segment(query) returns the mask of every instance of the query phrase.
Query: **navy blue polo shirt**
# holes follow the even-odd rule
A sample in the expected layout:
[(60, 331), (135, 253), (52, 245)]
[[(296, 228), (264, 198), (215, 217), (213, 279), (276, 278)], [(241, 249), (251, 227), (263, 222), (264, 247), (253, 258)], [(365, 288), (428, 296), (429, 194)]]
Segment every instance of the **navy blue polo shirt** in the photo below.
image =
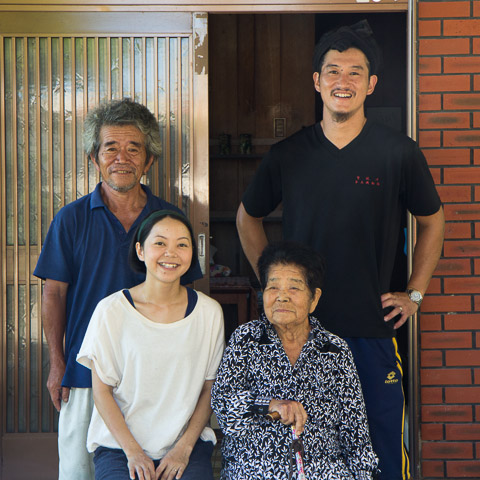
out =
[[(61, 386), (72, 387), (91, 387), (91, 377), (90, 370), (76, 362), (76, 357), (84, 337), (89, 322), (97, 303), (105, 297), (119, 290), (132, 287), (144, 281), (145, 276), (134, 272), (128, 265), (128, 249), (134, 233), (139, 224), (151, 211), (159, 209), (169, 209), (181, 212), (177, 207), (153, 195), (148, 187), (141, 185), (147, 196), (146, 206), (127, 233), (120, 222), (105, 205), (100, 194), (101, 182), (93, 192), (63, 207), (54, 218), (51, 224), (33, 275), (43, 279), (50, 279), (68, 283), (66, 313), (65, 351), (66, 371)], [(202, 277), (198, 261), (196, 267), (182, 278), (182, 283), (187, 284)]]

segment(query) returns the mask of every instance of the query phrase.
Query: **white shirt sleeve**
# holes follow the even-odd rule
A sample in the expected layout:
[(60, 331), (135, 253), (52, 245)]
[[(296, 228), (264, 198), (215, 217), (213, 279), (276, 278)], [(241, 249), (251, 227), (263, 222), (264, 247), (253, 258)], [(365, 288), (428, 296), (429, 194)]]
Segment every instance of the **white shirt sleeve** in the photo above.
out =
[(102, 382), (109, 386), (116, 387), (119, 383), (121, 379), (121, 369), (119, 364), (121, 360), (118, 356), (119, 341), (117, 339), (118, 325), (115, 325), (115, 329), (112, 329), (112, 321), (116, 316), (115, 299), (114, 294), (99, 302), (92, 316), (79, 352), (77, 356), (77, 362), (90, 369), (94, 363), (97, 374)]
[(223, 311), (219, 303), (212, 299), (215, 303), (217, 308), (212, 308), (212, 315), (214, 315), (214, 319), (212, 333), (213, 339), (212, 346), (213, 344), (213, 349), (206, 375), (206, 380), (213, 380), (216, 378), (216, 374), (223, 355), (223, 352), (225, 347), (224, 326)]

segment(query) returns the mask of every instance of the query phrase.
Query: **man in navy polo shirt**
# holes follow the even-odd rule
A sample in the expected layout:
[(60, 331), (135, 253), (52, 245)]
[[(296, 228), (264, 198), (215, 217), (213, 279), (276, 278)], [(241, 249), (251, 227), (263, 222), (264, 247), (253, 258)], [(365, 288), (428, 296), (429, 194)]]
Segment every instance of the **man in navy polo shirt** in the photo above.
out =
[[(50, 371), (47, 384), (54, 406), (59, 412), (59, 480), (87, 480), (95, 478), (91, 455), (86, 450), (87, 432), (93, 406), (90, 371), (75, 361), (92, 314), (98, 302), (106, 296), (123, 288), (129, 288), (143, 281), (143, 276), (133, 272), (127, 262), (129, 244), (138, 225), (152, 210), (163, 209), (180, 210), (171, 204), (153, 195), (148, 187), (141, 184), (140, 180), (161, 152), (161, 142), (157, 120), (144, 105), (125, 99), (101, 105), (86, 116), (84, 138), (85, 151), (103, 178), (93, 192), (63, 207), (52, 221), (33, 275), (45, 280), (43, 292), (42, 317), (50, 355)], [(184, 283), (190, 283), (202, 276), (198, 262), (189, 279), (184, 279)]]

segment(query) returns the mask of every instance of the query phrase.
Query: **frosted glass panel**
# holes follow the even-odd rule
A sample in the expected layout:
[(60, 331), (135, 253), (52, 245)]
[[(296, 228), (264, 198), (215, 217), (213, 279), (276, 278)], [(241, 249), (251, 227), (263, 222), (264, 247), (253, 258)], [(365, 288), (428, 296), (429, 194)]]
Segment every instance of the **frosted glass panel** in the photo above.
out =
[(191, 161), (191, 89), (192, 47), (191, 36), (85, 37), (66, 36), (18, 37), (0, 35), (2, 53), (4, 61), (4, 80), (0, 93), (4, 108), (0, 122), (5, 134), (0, 167), (5, 178), (5, 188), (2, 201), (5, 201), (6, 222), (1, 226), (6, 242), (1, 245), (3, 258), (6, 258), (6, 282), (3, 305), (3, 328), (5, 343), (6, 376), (3, 380), (5, 425), (8, 432), (19, 433), (56, 431), (58, 419), (46, 388), (48, 372), (48, 351), (41, 325), (41, 282), (31, 275), (52, 218), (64, 205), (92, 191), (99, 180), (96, 169), (83, 152), (82, 130), (85, 113), (100, 102), (127, 96), (147, 105), (158, 118), (163, 147), (162, 155), (144, 179), (156, 193), (189, 212), (191, 199), (190, 165)]

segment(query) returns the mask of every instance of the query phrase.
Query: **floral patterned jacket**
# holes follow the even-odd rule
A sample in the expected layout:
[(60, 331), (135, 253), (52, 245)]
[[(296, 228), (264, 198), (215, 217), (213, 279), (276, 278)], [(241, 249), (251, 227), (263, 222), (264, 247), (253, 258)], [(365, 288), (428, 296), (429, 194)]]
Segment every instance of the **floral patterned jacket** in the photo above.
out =
[(302, 438), (304, 447), (303, 459), (307, 480), (372, 480), (377, 472), (378, 460), (372, 449), (363, 397), (352, 355), (346, 343), (338, 337), (325, 330), (314, 317), (310, 317), (311, 332), (296, 363), (292, 366), (274, 328), (263, 315), (261, 319), (244, 324), (235, 331), (224, 354), (212, 392), (212, 405), (224, 435), (222, 449), (223, 457), (222, 480), (290, 479), (292, 474), (291, 428), (280, 423), (267, 420), (262, 409), (272, 398), (299, 401), (309, 415)]

